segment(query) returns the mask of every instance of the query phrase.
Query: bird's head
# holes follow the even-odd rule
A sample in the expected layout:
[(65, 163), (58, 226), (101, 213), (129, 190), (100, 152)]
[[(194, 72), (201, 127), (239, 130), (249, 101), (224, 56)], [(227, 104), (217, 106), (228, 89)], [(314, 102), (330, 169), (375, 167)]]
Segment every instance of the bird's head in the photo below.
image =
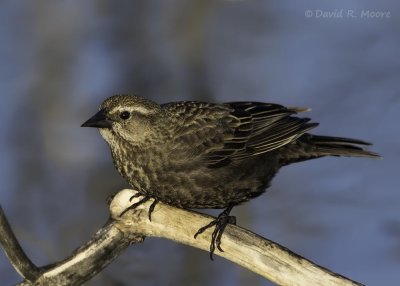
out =
[(113, 143), (123, 140), (132, 143), (145, 143), (147, 139), (151, 138), (156, 131), (154, 127), (158, 125), (157, 123), (163, 116), (161, 107), (156, 103), (138, 96), (130, 95), (115, 95), (105, 100), (100, 106), (100, 110), (93, 116), (81, 125), (83, 127), (92, 127), (99, 128), (101, 135), (112, 148)]

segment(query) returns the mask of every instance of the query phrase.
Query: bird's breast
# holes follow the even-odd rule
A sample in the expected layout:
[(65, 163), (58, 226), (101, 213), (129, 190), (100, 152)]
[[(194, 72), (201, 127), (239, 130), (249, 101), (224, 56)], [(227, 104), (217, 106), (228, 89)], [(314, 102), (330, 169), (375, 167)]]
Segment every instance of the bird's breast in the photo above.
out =
[(143, 147), (137, 146), (127, 145), (112, 151), (112, 155), (115, 166), (121, 175), (135, 188), (139, 191), (148, 193), (159, 185), (162, 178), (161, 174), (170, 168), (170, 162), (165, 154), (159, 150), (161, 148), (154, 148), (150, 146)]

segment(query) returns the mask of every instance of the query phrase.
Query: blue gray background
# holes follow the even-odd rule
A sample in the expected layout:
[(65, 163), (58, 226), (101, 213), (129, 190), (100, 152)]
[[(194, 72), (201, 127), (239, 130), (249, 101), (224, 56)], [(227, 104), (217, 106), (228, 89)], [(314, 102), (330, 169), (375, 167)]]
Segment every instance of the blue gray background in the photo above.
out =
[[(105, 198), (126, 185), (113, 168), (108, 148), (95, 130), (80, 128), (80, 124), (95, 112), (102, 100), (115, 93), (135, 93), (160, 102), (197, 99), (218, 101), (249, 100), (275, 102), (291, 106), (312, 107), (309, 116), (321, 124), (314, 133), (359, 138), (375, 143), (372, 149), (384, 155), (384, 160), (344, 158), (326, 158), (290, 166), (282, 169), (265, 195), (234, 210), (239, 225), (271, 239), (332, 270), (369, 285), (395, 285), (400, 279), (400, 260), (399, 123), (400, 99), (400, 6), (398, 1), (250, 1), (159, 0), (137, 1), (19, 1), (3, 1), (0, 5), (0, 83), (1, 92), (0, 115), (0, 201), (21, 243), (35, 263), (41, 265), (60, 260), (86, 241), (108, 218)], [(211, 263), (207, 253), (162, 239), (148, 238), (143, 244), (133, 246), (87, 285), (271, 285), (268, 281), (221, 258)], [(0, 285), (10, 285), (21, 280), (4, 256), (0, 255)], [(377, 18), (365, 17), (366, 11), (390, 12), (389, 17)], [(330, 19), (319, 16), (322, 12), (332, 12)], [(348, 17), (348, 11), (353, 11), (356, 18)]]

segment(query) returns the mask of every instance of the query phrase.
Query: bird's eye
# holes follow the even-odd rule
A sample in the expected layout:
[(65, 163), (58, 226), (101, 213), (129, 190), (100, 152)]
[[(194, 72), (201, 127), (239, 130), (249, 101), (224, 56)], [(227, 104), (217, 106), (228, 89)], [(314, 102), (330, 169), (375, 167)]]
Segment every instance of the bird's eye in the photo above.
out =
[(129, 119), (130, 115), (131, 114), (127, 111), (122, 111), (119, 115), (120, 118), (124, 120), (125, 120)]

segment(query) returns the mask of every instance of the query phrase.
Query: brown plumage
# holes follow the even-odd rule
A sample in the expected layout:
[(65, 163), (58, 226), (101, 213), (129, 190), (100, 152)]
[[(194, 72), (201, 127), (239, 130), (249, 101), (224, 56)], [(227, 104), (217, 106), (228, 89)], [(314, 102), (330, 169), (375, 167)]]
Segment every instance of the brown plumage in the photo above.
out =
[(378, 154), (363, 149), (368, 143), (360, 140), (336, 137), (312, 135), (307, 132), (316, 127), (318, 123), (312, 123), (309, 118), (296, 117), (297, 112), (304, 109), (289, 108), (276, 104), (257, 102), (233, 102), (220, 104), (192, 101), (167, 103), (161, 105), (138, 96), (128, 95), (117, 95), (107, 99), (101, 104), (99, 112), (81, 126), (98, 127), (101, 134), (110, 147), (114, 163), (121, 175), (137, 190), (146, 197), (143, 201), (149, 198), (182, 208), (224, 208), (225, 210), (215, 221), (201, 229), (196, 235), (211, 226), (216, 225), (210, 249), (211, 255), (216, 245), (220, 249), (220, 239), (226, 224), (235, 220), (228, 213), (235, 206), (263, 193), (280, 167), (293, 163), (325, 156), (348, 156), (378, 158)]

